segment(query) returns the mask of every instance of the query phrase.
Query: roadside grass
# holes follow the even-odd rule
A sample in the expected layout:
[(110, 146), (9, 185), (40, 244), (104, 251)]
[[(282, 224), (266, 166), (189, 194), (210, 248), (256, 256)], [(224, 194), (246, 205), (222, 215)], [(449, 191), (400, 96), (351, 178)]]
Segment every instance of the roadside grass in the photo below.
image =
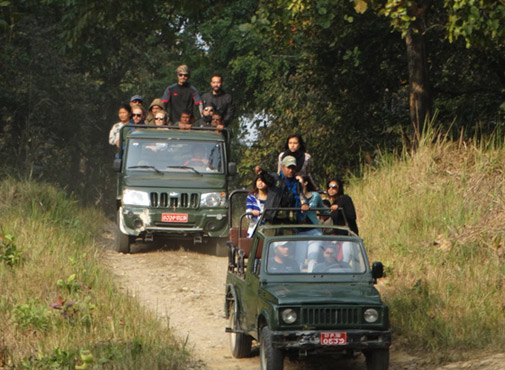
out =
[(347, 191), (353, 198), (357, 208), (360, 231), (369, 252), (372, 261), (383, 261), (387, 276), (379, 281), (378, 287), (390, 309), (394, 343), (404, 349), (427, 352), (431, 360), (442, 362), (462, 359), (463, 354), (478, 350), (503, 351), (505, 342), (505, 148), (500, 138), (494, 137), (477, 141), (452, 141), (428, 127), (416, 150), (382, 156), (376, 165), (365, 168), (361, 179), (352, 179)]
[(0, 326), (0, 368), (47, 369), (187, 369), (196, 367), (184, 344), (174, 339), (167, 325), (161, 325), (155, 315), (147, 311), (130, 295), (120, 292), (109, 274), (99, 263), (101, 250), (93, 245), (93, 238), (102, 232), (105, 218), (97, 209), (82, 209), (71, 197), (49, 185), (26, 181), (19, 181), (7, 178), (0, 182)]

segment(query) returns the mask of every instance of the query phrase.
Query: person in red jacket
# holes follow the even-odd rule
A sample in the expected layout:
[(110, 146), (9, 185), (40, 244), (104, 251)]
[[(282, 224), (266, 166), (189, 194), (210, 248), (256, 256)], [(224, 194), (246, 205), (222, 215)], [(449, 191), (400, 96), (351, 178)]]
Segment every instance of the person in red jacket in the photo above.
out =
[(190, 71), (187, 65), (180, 65), (176, 70), (178, 82), (167, 87), (161, 99), (169, 113), (169, 122), (180, 122), (182, 112), (187, 111), (191, 112), (191, 121), (194, 122), (193, 113), (193, 106), (196, 105), (200, 111), (200, 115), (202, 115), (202, 100), (197, 89), (193, 86), (189, 84)]

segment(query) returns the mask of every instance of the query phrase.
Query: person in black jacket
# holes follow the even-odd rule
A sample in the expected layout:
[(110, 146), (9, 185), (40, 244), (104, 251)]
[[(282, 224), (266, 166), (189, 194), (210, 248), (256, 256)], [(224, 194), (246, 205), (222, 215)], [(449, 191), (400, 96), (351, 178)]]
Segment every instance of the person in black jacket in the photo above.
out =
[(216, 74), (211, 77), (210, 83), (211, 87), (211, 91), (202, 95), (204, 107), (211, 102), (216, 108), (216, 112), (218, 112), (222, 115), (225, 127), (228, 127), (231, 122), (233, 118), (233, 111), (232, 98), (230, 94), (225, 93), (222, 87), (223, 79), (221, 75)]
[[(327, 192), (331, 205), (331, 215), (334, 225), (345, 225), (345, 220), (346, 218), (349, 228), (358, 236), (358, 227), (356, 221), (356, 213), (352, 198), (344, 193), (344, 183), (342, 179), (334, 178), (327, 183)], [(343, 214), (346, 215), (344, 220), (341, 210), (343, 210)]]
[[(309, 209), (308, 203), (303, 194), (303, 190), (300, 182), (296, 177), (296, 159), (291, 156), (287, 156), (282, 160), (281, 169), (278, 174), (265, 174), (266, 181), (274, 186), (269, 186), (267, 199), (265, 203), (265, 208), (292, 207), (301, 207), (302, 212)], [(286, 217), (282, 217), (276, 212), (265, 212), (265, 221), (272, 223), (280, 223), (287, 222)], [(264, 173), (264, 171), (261, 167), (257, 166), (255, 170), (257, 174)]]

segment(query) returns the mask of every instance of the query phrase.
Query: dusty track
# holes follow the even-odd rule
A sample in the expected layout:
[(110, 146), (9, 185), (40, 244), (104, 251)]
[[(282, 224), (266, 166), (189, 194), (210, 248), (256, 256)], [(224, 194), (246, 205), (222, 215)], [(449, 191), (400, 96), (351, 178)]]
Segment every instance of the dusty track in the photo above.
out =
[[(200, 252), (184, 250), (180, 243), (162, 248), (146, 245), (137, 246), (133, 254), (122, 254), (109, 250), (113, 243), (112, 233), (105, 234), (103, 262), (111, 270), (121, 288), (137, 298), (146, 308), (153, 311), (161, 318), (167, 319), (172, 330), (182, 341), (187, 341), (189, 347), (201, 363), (200, 369), (229, 370), (259, 370), (258, 349), (254, 350), (251, 358), (237, 360), (232, 357), (229, 350), (228, 335), (224, 332), (227, 322), (223, 315), (227, 258), (208, 255)], [(450, 364), (443, 367), (430, 366), (422, 358), (410, 356), (397, 351), (392, 347), (390, 370), (408, 370), (421, 369), (454, 370), (458, 369), (477, 370), (505, 370), (505, 353), (478, 361)], [(363, 355), (351, 360), (327, 359), (315, 362), (285, 360), (285, 370), (335, 369), (346, 370), (366, 370)]]

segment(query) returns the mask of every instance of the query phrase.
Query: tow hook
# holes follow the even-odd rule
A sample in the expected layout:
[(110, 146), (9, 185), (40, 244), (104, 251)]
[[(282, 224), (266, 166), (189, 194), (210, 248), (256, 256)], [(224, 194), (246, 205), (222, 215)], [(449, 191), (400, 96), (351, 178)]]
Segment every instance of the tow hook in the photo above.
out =
[(151, 232), (146, 232), (145, 236), (144, 237), (144, 241), (147, 242), (153, 242), (153, 233)]

